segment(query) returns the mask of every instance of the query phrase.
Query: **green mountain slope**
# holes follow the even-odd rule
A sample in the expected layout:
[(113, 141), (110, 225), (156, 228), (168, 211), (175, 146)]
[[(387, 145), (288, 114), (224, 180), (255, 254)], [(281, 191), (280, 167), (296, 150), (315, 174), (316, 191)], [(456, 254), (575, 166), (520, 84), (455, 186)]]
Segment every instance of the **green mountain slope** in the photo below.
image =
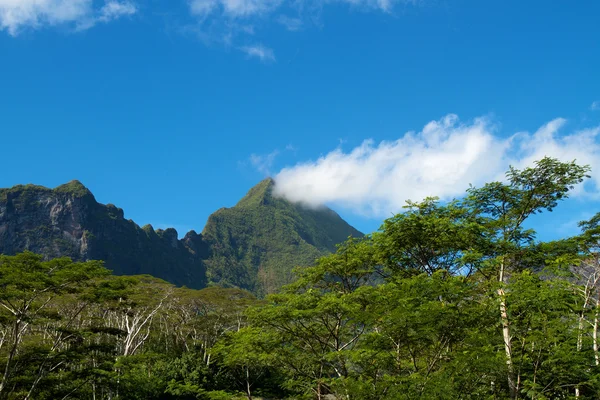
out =
[(202, 234), (212, 250), (210, 257), (205, 261), (208, 281), (216, 285), (242, 287), (260, 295), (273, 292), (293, 280), (292, 268), (296, 266), (306, 266), (312, 264), (319, 257), (335, 250), (335, 245), (342, 242), (352, 235), (356, 237), (363, 235), (348, 224), (336, 213), (329, 208), (309, 209), (272, 195), (274, 184), (273, 179), (266, 179), (254, 187), (234, 207), (221, 209), (210, 216)]

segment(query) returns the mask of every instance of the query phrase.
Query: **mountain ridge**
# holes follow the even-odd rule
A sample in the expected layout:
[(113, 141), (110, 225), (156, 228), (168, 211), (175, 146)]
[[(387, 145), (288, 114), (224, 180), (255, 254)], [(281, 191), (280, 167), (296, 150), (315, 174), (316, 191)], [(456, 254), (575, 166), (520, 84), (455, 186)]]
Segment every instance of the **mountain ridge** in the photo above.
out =
[(20, 185), (0, 190), (0, 253), (11, 254), (26, 250), (42, 254), (49, 258), (68, 256), (75, 260), (101, 259), (116, 274), (130, 274), (147, 273), (179, 285), (200, 288), (206, 286), (205, 273), (201, 258), (206, 256), (206, 248), (203, 253), (198, 238), (189, 237), (184, 241), (179, 241), (175, 229), (155, 230), (148, 224), (142, 228), (133, 221), (125, 219), (123, 209), (109, 203), (105, 205), (97, 202), (93, 194), (81, 182), (74, 180), (52, 189), (37, 185)]
[(219, 209), (210, 215), (201, 234), (191, 229), (180, 240), (175, 228), (155, 229), (149, 223), (141, 227), (132, 220), (125, 219), (124, 210), (110, 203), (104, 204), (97, 202), (92, 192), (77, 179), (53, 188), (30, 184), (0, 189), (0, 253), (11, 254), (26, 250), (42, 254), (48, 258), (68, 256), (75, 260), (101, 259), (115, 274), (124, 275), (147, 273), (179, 285), (198, 288), (214, 285), (245, 288), (261, 295), (274, 292), (293, 279), (292, 267), (310, 265), (319, 257), (335, 250), (335, 246), (350, 236), (363, 236), (360, 232), (349, 225), (336, 213), (328, 208), (310, 209), (273, 195), (274, 179), (267, 178), (251, 188), (233, 207)]

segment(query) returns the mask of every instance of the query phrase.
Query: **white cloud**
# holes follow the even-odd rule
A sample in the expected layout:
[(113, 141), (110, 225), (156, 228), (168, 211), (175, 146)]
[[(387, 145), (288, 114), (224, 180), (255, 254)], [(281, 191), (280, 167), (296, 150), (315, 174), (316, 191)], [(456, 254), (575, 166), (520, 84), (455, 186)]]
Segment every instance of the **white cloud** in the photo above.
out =
[[(419, 133), (409, 132), (394, 141), (376, 144), (371, 140), (366, 140), (359, 146), (348, 152), (338, 148), (317, 160), (282, 169), (275, 177), (277, 193), (291, 200), (314, 206), (330, 203), (341, 205), (363, 215), (382, 217), (398, 212), (408, 199), (417, 201), (429, 196), (438, 196), (443, 199), (461, 196), (469, 184), (480, 185), (491, 180), (501, 179), (508, 165), (523, 167), (546, 155), (569, 161), (575, 159), (580, 163), (591, 165), (594, 171), (599, 172), (594, 178), (595, 190), (600, 190), (600, 147), (598, 140), (600, 127), (558, 136), (558, 130), (563, 127), (566, 121), (562, 119), (553, 120), (534, 133), (518, 133), (507, 138), (500, 137), (496, 127), (488, 118), (479, 118), (469, 123), (461, 123), (456, 115), (450, 114), (438, 121), (429, 122)], [(581, 186), (576, 194), (582, 194), (584, 190)]]
[(126, 1), (128, 2), (109, 1), (102, 7), (100, 11), (100, 16), (97, 18), (101, 21), (106, 22), (117, 19), (124, 16), (129, 16), (134, 14), (138, 11), (136, 7), (133, 3)]
[(509, 152), (506, 156), (507, 162), (518, 168), (522, 168), (532, 165), (534, 161), (538, 160), (546, 156), (553, 157), (565, 161), (577, 160), (578, 164), (590, 165), (592, 169), (592, 182), (595, 188), (586, 192), (584, 186), (575, 187), (574, 195), (592, 195), (597, 196), (600, 189), (600, 126), (559, 135), (559, 131), (566, 123), (566, 119), (558, 118), (544, 125), (533, 134), (525, 133), (518, 133), (509, 139), (510, 145)]
[(596, 111), (600, 110), (600, 101), (595, 101), (591, 104), (590, 109), (590, 110), (595, 111)]
[(258, 43), (257, 45), (241, 47), (240, 50), (247, 54), (250, 57), (255, 57), (259, 59), (264, 62), (270, 62), (275, 61), (275, 56), (273, 50)]
[(93, 0), (0, 0), (0, 30), (6, 30), (10, 35), (15, 36), (25, 29), (39, 29), (46, 26), (71, 25), (81, 29), (89, 28), (99, 21), (107, 22), (125, 15), (131, 15), (137, 11), (132, 2), (120, 2), (113, 0), (108, 1), (99, 9), (94, 7)]
[(22, 28), (27, 26), (37, 28), (43, 25), (56, 25), (64, 23), (77, 21), (86, 17), (90, 13), (92, 5), (91, 0), (0, 0), (0, 29), (7, 30), (10, 35), (16, 35)]

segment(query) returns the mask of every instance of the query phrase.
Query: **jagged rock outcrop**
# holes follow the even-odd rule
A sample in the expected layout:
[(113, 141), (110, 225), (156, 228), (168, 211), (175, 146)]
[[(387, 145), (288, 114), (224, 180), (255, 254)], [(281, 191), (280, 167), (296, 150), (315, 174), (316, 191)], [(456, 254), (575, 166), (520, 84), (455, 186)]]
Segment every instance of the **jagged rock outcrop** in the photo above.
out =
[(123, 210), (111, 204), (104, 205), (97, 202), (91, 192), (77, 180), (53, 189), (32, 185), (21, 185), (8, 189), (0, 189), (0, 253), (13, 254), (26, 250), (45, 255), (49, 258), (67, 255), (75, 260), (99, 259), (105, 261), (105, 265), (116, 274), (149, 274), (177, 284), (195, 288), (206, 287), (206, 274), (202, 260), (208, 256), (208, 248), (202, 237), (194, 232), (189, 232), (183, 240), (178, 240), (175, 229), (154, 230), (149, 224), (141, 228), (132, 221), (125, 219)]

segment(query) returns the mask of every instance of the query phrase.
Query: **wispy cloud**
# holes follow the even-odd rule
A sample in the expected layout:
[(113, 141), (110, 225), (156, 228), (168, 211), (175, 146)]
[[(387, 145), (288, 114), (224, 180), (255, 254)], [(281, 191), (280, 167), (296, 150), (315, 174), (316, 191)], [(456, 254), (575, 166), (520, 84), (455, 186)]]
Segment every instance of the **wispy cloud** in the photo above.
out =
[(98, 20), (104, 22), (108, 22), (119, 18), (125, 16), (129, 16), (134, 14), (137, 12), (137, 8), (132, 2), (128, 2), (108, 1), (100, 10)]
[(190, 0), (189, 3), (192, 14), (203, 18), (214, 13), (219, 14), (223, 17), (236, 18), (243, 18), (268, 13), (280, 6), (283, 0)]
[(257, 58), (264, 62), (274, 62), (276, 59), (273, 50), (261, 44), (256, 44), (256, 45), (240, 47), (240, 50), (247, 54), (250, 58), (251, 57)]
[(250, 162), (253, 167), (262, 174), (266, 176), (271, 176), (271, 169), (276, 158), (279, 154), (279, 150), (275, 150), (267, 155), (262, 155), (252, 154), (250, 157)]
[(106, 1), (101, 8), (95, 7), (93, 0), (0, 0), (0, 30), (6, 30), (11, 36), (16, 36), (25, 29), (38, 29), (49, 26), (69, 25), (79, 30), (90, 28), (98, 22), (108, 22), (124, 16), (136, 13), (137, 9), (134, 4), (128, 1), (122, 2), (114, 0)]
[(600, 101), (595, 101), (591, 104), (590, 109), (590, 110), (595, 111), (596, 111), (600, 110)]
[[(273, 176), (273, 166), (277, 157), (284, 153), (290, 152), (296, 154), (297, 148), (291, 144), (286, 145), (283, 151), (276, 149), (269, 153), (264, 155), (258, 154), (251, 154), (248, 160), (254, 169), (266, 176)], [(239, 163), (243, 166), (246, 166), (246, 162)]]
[[(192, 14), (201, 17), (205, 17), (212, 14), (217, 17), (242, 18), (247, 18), (259, 15), (272, 15), (287, 5), (290, 9), (300, 10), (304, 8), (316, 8), (324, 6), (330, 2), (323, 0), (317, 0), (318, 4), (311, 4), (310, 7), (305, 7), (309, 2), (301, 0), (286, 1), (282, 0), (188, 0), (189, 7)], [(412, 5), (416, 5), (422, 2), (422, 0), (339, 0), (339, 2), (347, 4), (355, 8), (362, 8), (366, 10), (371, 10), (375, 9), (387, 12), (391, 12), (394, 7), (400, 4)], [(275, 20), (286, 25), (298, 27), (303, 21), (299, 18), (280, 14)]]
[(545, 156), (549, 156), (590, 165), (596, 173), (591, 184), (586, 189), (579, 187), (574, 195), (597, 195), (600, 190), (600, 126), (559, 136), (558, 132), (564, 128), (566, 121), (560, 118), (549, 122), (533, 133), (519, 132), (507, 138), (499, 135), (498, 128), (490, 119), (482, 117), (467, 123), (462, 123), (456, 115), (450, 114), (440, 120), (430, 122), (419, 132), (409, 132), (394, 141), (376, 143), (372, 140), (366, 140), (359, 146), (347, 152), (338, 148), (315, 161), (304, 162), (281, 170), (276, 176), (276, 193), (291, 200), (313, 206), (332, 203), (346, 207), (359, 214), (381, 217), (400, 211), (406, 200), (420, 200), (428, 196), (438, 196), (444, 200), (462, 195), (469, 184), (479, 185), (490, 180), (502, 179), (504, 170), (510, 165), (522, 168)]
[(292, 31), (296, 31), (300, 30), (303, 25), (303, 23), (302, 19), (295, 17), (291, 17), (284, 15), (280, 15), (277, 19), (276, 21), (280, 24), (284, 26), (287, 30)]
[[(255, 35), (255, 28), (250, 32), (243, 30), (249, 26), (259, 29), (268, 25), (277, 24), (290, 31), (297, 31), (316, 21), (315, 13), (319, 14), (322, 8), (335, 2), (324, 0), (311, 0), (310, 2), (302, 0), (187, 0), (190, 14), (197, 20), (193, 27), (186, 27), (185, 32), (194, 32), (204, 43), (219, 43), (239, 48), (239, 44), (244, 36)], [(425, 0), (336, 0), (335, 3), (344, 3), (356, 10), (392, 12), (397, 5), (416, 5)], [(261, 46), (247, 46), (240, 48), (250, 55), (258, 57), (262, 60), (274, 60), (273, 51)]]

